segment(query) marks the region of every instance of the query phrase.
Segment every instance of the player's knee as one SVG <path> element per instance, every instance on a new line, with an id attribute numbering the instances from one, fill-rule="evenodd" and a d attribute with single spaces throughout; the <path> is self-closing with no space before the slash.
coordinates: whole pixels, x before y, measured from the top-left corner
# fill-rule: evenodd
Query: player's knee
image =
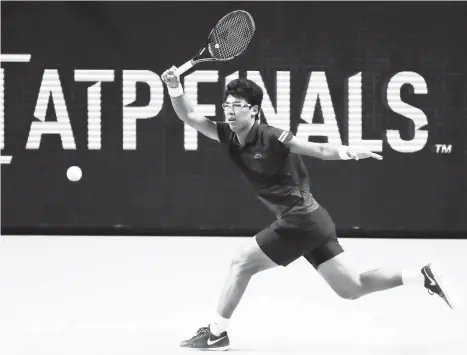
<path id="1" fill-rule="evenodd" d="M 351 290 L 353 291 L 346 290 L 338 294 L 344 299 L 349 300 L 355 300 L 361 297 L 362 295 L 360 292 Z"/>
<path id="2" fill-rule="evenodd" d="M 358 282 L 352 282 L 342 286 L 334 288 L 335 293 L 338 295 L 342 298 L 348 300 L 355 300 L 361 297 L 365 294 L 364 291 L 362 284 Z"/>
<path id="3" fill-rule="evenodd" d="M 230 267 L 232 272 L 235 274 L 243 276 L 252 276 L 258 272 L 259 272 L 259 268 L 248 257 L 248 255 L 240 254 L 236 256 L 235 256 L 231 262 L 231 266 Z"/>
<path id="4" fill-rule="evenodd" d="M 230 267 L 232 273 L 237 274 L 242 274 L 246 273 L 247 267 L 248 265 L 245 259 L 241 256 L 236 256 L 232 259 Z"/>
<path id="5" fill-rule="evenodd" d="M 232 273 L 236 274 L 240 276 L 252 276 L 262 270 L 261 260 L 256 254 L 256 249 L 254 244 L 251 243 L 256 243 L 255 241 L 251 241 L 242 246 L 236 253 L 234 257 L 231 262 L 230 268 Z"/>
<path id="6" fill-rule="evenodd" d="M 348 300 L 355 300 L 361 297 L 362 294 L 357 291 L 353 290 L 335 290 L 338 295 L 342 298 Z"/>

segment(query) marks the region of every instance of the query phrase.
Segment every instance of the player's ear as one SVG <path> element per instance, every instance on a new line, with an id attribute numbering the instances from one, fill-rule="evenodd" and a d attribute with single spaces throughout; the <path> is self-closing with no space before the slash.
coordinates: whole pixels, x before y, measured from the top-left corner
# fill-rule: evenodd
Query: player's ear
<path id="1" fill-rule="evenodd" d="M 252 106 L 251 111 L 253 117 L 257 115 L 259 112 L 259 107 L 257 105 L 253 105 L 255 106 Z"/>

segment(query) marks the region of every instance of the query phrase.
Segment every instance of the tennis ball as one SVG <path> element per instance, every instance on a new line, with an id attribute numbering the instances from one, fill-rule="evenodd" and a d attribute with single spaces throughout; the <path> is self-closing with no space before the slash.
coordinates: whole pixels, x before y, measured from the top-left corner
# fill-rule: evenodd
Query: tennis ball
<path id="1" fill-rule="evenodd" d="M 75 182 L 80 180 L 82 176 L 82 170 L 77 166 L 72 166 L 68 168 L 67 172 L 67 176 L 69 180 Z"/>

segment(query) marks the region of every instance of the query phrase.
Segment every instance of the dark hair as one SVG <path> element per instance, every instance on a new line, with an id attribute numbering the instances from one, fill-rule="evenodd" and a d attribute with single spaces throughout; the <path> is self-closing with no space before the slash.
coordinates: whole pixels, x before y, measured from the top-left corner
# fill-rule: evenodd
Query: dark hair
<path id="1" fill-rule="evenodd" d="M 255 117 L 255 121 L 259 119 L 261 123 L 267 123 L 264 117 L 260 117 L 260 113 L 263 96 L 263 90 L 254 82 L 248 79 L 243 78 L 239 78 L 229 82 L 225 91 L 225 100 L 228 95 L 233 95 L 232 96 L 245 99 L 247 103 L 253 106 L 258 105 L 258 113 Z"/>

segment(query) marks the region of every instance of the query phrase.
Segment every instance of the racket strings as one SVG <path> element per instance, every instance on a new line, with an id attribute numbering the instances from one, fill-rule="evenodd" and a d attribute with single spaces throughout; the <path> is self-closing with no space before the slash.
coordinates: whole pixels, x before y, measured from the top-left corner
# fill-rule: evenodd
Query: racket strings
<path id="1" fill-rule="evenodd" d="M 228 60 L 241 54 L 248 46 L 255 32 L 255 25 L 253 20 L 248 13 L 241 11 L 237 11 L 228 15 L 219 21 L 212 33 L 209 43 L 209 49 L 213 58 L 220 60 Z"/>
<path id="2" fill-rule="evenodd" d="M 220 48 L 224 51 L 227 56 L 234 56 L 244 51 L 248 45 L 251 39 L 254 30 L 251 21 L 244 16 L 231 18 L 224 26 L 226 28 L 224 32 L 225 38 L 224 46 Z"/>

